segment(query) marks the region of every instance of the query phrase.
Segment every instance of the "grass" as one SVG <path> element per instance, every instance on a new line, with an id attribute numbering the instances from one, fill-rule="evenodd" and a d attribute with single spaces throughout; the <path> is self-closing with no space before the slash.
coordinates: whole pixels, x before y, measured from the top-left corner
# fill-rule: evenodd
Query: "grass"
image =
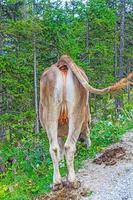
<path id="1" fill-rule="evenodd" d="M 5 171 L 0 174 L 0 200 L 30 200 L 39 195 L 50 192 L 50 185 L 52 182 L 52 178 L 53 168 L 51 159 L 49 153 L 49 147 L 47 138 L 45 133 L 41 133 L 38 135 L 30 135 L 20 141 L 13 144 L 5 143 L 7 144 L 0 144 L 0 168 L 4 167 Z M 77 147 L 77 151 L 75 157 L 75 167 L 76 171 L 79 167 L 81 167 L 84 160 L 88 158 L 93 157 L 99 152 L 104 149 L 109 145 L 117 142 L 126 131 L 133 128 L 133 109 L 129 112 L 124 112 L 124 114 L 119 116 L 118 120 L 113 122 L 108 120 L 99 122 L 92 128 L 91 133 L 91 137 L 92 145 L 89 150 L 84 147 L 78 142 Z M 66 166 L 64 162 L 60 162 L 60 169 L 62 176 L 66 175 Z"/>

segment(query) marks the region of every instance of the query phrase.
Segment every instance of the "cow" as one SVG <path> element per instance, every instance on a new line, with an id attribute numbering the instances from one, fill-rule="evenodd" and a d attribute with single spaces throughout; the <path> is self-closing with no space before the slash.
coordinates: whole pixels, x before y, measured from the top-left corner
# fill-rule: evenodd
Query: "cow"
<path id="1" fill-rule="evenodd" d="M 79 188 L 80 184 L 76 178 L 74 167 L 74 156 L 76 149 L 76 143 L 80 135 L 86 139 L 88 148 L 91 144 L 90 135 L 90 129 L 88 125 L 91 121 L 89 107 L 88 103 L 89 97 L 89 92 L 99 94 L 103 94 L 109 92 L 113 92 L 118 90 L 129 84 L 133 83 L 129 81 L 133 76 L 133 72 L 126 78 L 120 81 L 114 85 L 107 88 L 101 89 L 97 89 L 92 87 L 88 82 L 88 78 L 82 68 L 78 67 L 69 56 L 63 55 L 57 62 L 50 67 L 45 69 L 41 77 L 40 82 L 40 95 L 39 116 L 42 127 L 46 130 L 49 141 L 49 149 L 51 156 L 53 164 L 53 190 L 61 189 L 63 186 L 59 169 L 59 160 L 65 156 L 68 171 L 68 175 L 67 177 L 69 185 L 75 188 Z M 63 139 L 66 138 L 66 140 Z"/>

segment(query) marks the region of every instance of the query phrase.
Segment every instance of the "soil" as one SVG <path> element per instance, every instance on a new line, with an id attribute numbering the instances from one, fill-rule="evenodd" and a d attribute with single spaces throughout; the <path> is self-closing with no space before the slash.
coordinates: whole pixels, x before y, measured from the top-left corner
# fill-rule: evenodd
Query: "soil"
<path id="1" fill-rule="evenodd" d="M 126 154 L 125 149 L 122 147 L 117 147 L 115 148 L 107 149 L 102 155 L 95 159 L 94 160 L 93 162 L 100 165 L 103 163 L 106 165 L 112 165 L 116 164 L 118 160 L 122 159 Z"/>
<path id="2" fill-rule="evenodd" d="M 47 195 L 38 197 L 36 200 L 81 200 L 82 198 L 83 197 L 88 195 L 88 189 L 84 188 L 85 187 L 81 187 L 78 189 L 73 189 L 69 187 L 65 184 L 65 185 L 62 190 L 52 192 Z"/>

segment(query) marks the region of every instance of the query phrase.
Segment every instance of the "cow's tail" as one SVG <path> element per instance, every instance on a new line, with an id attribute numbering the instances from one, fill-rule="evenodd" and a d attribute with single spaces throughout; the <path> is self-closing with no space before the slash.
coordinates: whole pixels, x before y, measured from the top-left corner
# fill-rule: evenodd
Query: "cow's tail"
<path id="1" fill-rule="evenodd" d="M 91 86 L 83 76 L 80 71 L 76 64 L 73 61 L 69 56 L 65 55 L 62 55 L 60 59 L 57 64 L 60 65 L 60 63 L 65 63 L 63 64 L 69 66 L 79 81 L 86 90 L 92 93 L 99 94 L 111 93 L 116 92 L 124 88 L 129 85 L 133 85 L 133 82 L 129 81 L 133 78 L 133 72 L 130 73 L 127 77 L 122 79 L 113 85 L 103 89 L 97 89 Z"/>

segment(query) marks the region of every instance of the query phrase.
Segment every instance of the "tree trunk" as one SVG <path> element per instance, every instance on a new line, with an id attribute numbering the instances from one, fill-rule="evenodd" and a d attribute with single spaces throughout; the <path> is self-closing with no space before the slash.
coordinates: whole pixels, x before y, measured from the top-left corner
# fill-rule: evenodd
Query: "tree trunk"
<path id="1" fill-rule="evenodd" d="M 116 79 L 118 75 L 117 71 L 119 71 L 117 69 L 118 65 L 117 60 L 118 56 L 117 58 L 117 23 L 116 21 L 115 28 L 115 32 L 114 30 L 115 37 L 114 35 L 115 39 L 114 50 L 114 73 Z"/>
<path id="2" fill-rule="evenodd" d="M 121 15 L 120 30 L 120 50 L 119 65 L 120 63 L 119 67 L 120 65 L 119 72 L 119 78 L 122 78 L 123 77 L 124 67 L 124 39 L 125 25 L 125 0 L 120 0 L 121 2 Z"/>
<path id="3" fill-rule="evenodd" d="M 37 33 L 33 32 L 33 57 L 34 73 L 34 92 L 35 108 L 36 119 L 35 122 L 35 133 L 39 133 L 39 110 L 38 95 L 38 85 L 37 70 L 37 56 L 36 41 L 36 34 Z M 33 8 L 32 12 L 33 16 L 33 25 L 34 27 L 34 23 L 36 15 L 36 0 L 33 0 Z"/>
<path id="4" fill-rule="evenodd" d="M 125 24 L 125 0 L 120 0 L 121 4 L 121 12 L 120 27 L 120 48 L 119 63 L 119 74 L 118 74 L 120 79 L 123 78 L 124 70 L 124 40 Z M 123 106 L 123 102 L 122 97 L 123 99 L 122 93 L 116 100 L 116 107 L 117 113 L 120 113 Z"/>
<path id="5" fill-rule="evenodd" d="M 132 101 L 131 100 L 130 87 L 130 85 L 128 85 L 127 88 L 128 98 L 128 102 Z M 129 74 L 131 72 L 131 68 L 130 64 L 131 64 L 129 59 L 127 70 L 127 74 Z"/>
<path id="6" fill-rule="evenodd" d="M 89 21 L 87 18 L 86 27 L 86 47 L 87 57 L 87 61 L 89 65 L 90 63 L 90 57 L 89 53 L 90 39 L 90 30 Z"/>
<path id="7" fill-rule="evenodd" d="M 33 35 L 33 52 L 34 62 L 33 60 L 34 64 L 34 88 L 35 102 L 35 109 L 36 117 L 35 128 L 35 132 L 38 133 L 39 133 L 39 117 L 38 110 L 39 112 L 38 105 L 39 105 L 38 102 L 38 88 L 37 73 L 37 60 L 36 45 L 36 36 L 34 32 Z"/>
<path id="8" fill-rule="evenodd" d="M 3 90 L 5 89 L 3 89 L 3 85 L 1 82 L 0 87 L 0 114 L 1 116 L 4 112 L 4 107 L 3 109 L 4 105 L 4 101 L 3 98 L 5 94 Z M 0 124 L 0 141 L 1 141 L 5 139 L 5 129 L 3 125 L 4 124 Z M 3 38 L 1 34 L 0 36 L 0 47 L 1 51 L 3 47 Z M 0 75 L 0 79 L 2 80 L 3 73 L 1 70 Z"/>
<path id="9" fill-rule="evenodd" d="M 89 20 L 87 18 L 86 27 L 86 49 L 88 53 L 89 47 Z"/>
<path id="10" fill-rule="evenodd" d="M 3 93 L 4 95 L 3 91 L 2 84 L 0 84 L 0 115 L 4 114 L 3 113 L 3 104 L 4 106 L 3 101 Z M 3 125 L 4 124 L 0 124 L 0 141 L 3 141 L 5 138 L 5 129 Z M 1 75 L 2 76 L 2 72 L 1 74 L 0 77 Z M 1 78 L 2 78 L 2 77 L 1 77 Z"/>

